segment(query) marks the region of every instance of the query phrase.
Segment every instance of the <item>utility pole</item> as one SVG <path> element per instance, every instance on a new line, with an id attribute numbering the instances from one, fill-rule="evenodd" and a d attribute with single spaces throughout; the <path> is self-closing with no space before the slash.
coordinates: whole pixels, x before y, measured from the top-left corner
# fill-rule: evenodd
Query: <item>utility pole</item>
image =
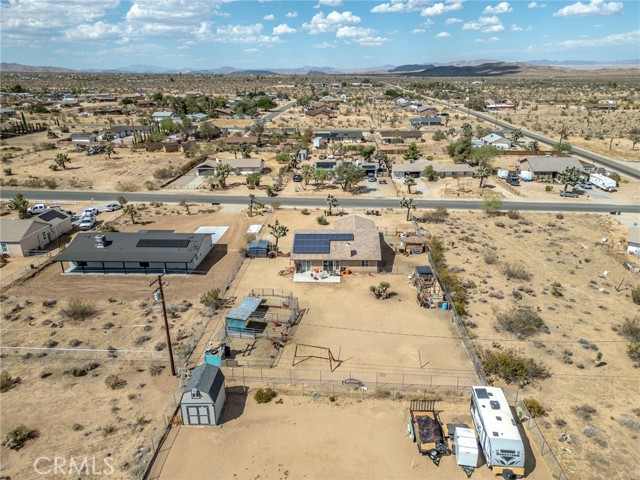
<path id="1" fill-rule="evenodd" d="M 159 274 L 157 279 L 150 283 L 149 286 L 151 286 L 157 282 L 159 287 L 153 292 L 153 297 L 155 301 L 160 301 L 162 306 L 163 315 L 164 321 L 169 355 L 172 375 L 176 377 L 176 373 L 172 348 L 170 333 L 167 315 L 165 300 L 163 290 L 163 283 L 162 278 L 164 274 Z"/>

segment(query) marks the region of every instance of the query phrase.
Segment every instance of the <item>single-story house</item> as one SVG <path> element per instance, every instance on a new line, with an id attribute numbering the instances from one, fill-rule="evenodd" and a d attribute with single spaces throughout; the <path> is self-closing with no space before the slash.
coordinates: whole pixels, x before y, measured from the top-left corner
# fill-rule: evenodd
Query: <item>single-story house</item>
<path id="1" fill-rule="evenodd" d="M 512 145 L 511 141 L 496 133 L 492 133 L 480 138 L 482 145 L 490 145 L 500 149 L 505 150 L 509 149 Z"/>
<path id="2" fill-rule="evenodd" d="M 188 274 L 194 272 L 213 247 L 212 235 L 204 233 L 179 233 L 164 231 L 143 230 L 138 232 L 110 232 L 105 234 L 87 233 L 78 234 L 65 250 L 55 257 L 53 261 L 60 262 L 64 273 L 137 274 Z"/>
<path id="3" fill-rule="evenodd" d="M 203 121 L 207 120 L 208 116 L 207 114 L 201 113 L 197 113 L 195 114 L 191 114 L 187 115 L 187 118 L 191 121 L 195 123 L 203 122 Z"/>
<path id="4" fill-rule="evenodd" d="M 567 168 L 574 167 L 581 171 L 583 171 L 582 163 L 577 159 L 573 157 L 532 156 L 520 160 L 520 169 L 523 170 L 531 171 L 536 178 L 545 177 L 553 179 Z"/>
<path id="5" fill-rule="evenodd" d="M 134 126 L 128 125 L 114 125 L 110 127 L 109 131 L 116 135 L 117 138 L 123 138 L 133 136 L 135 132 L 143 134 L 147 134 L 151 132 L 151 127 L 146 125 L 138 125 Z"/>
<path id="6" fill-rule="evenodd" d="M 313 145 L 314 147 L 318 148 L 329 143 L 357 143 L 362 142 L 363 138 L 362 131 L 346 130 L 332 130 L 328 131 L 318 131 L 314 132 Z"/>
<path id="7" fill-rule="evenodd" d="M 418 106 L 414 109 L 419 115 L 424 117 L 429 116 L 435 116 L 438 114 L 438 110 L 436 107 L 428 106 Z"/>
<path id="8" fill-rule="evenodd" d="M 304 148 L 301 148 L 297 151 L 296 158 L 299 161 L 304 161 L 309 159 L 309 153 L 308 149 Z"/>
<path id="9" fill-rule="evenodd" d="M 413 142 L 419 142 L 422 138 L 422 133 L 417 130 L 383 130 L 379 132 L 383 144 L 402 143 L 406 141 Z"/>
<path id="10" fill-rule="evenodd" d="M 156 122 L 158 123 L 166 119 L 170 119 L 175 122 L 177 120 L 175 119 L 180 120 L 179 116 L 175 115 L 172 111 L 157 111 L 152 114 L 151 119 Z"/>
<path id="11" fill-rule="evenodd" d="M 156 106 L 156 103 L 154 101 L 150 100 L 140 100 L 135 104 L 139 107 L 144 108 L 152 107 Z"/>
<path id="12" fill-rule="evenodd" d="M 495 103 L 497 104 L 492 104 L 486 105 L 486 109 L 490 112 L 501 111 L 516 110 L 516 106 L 513 104 L 499 103 Z"/>
<path id="13" fill-rule="evenodd" d="M 432 166 L 435 172 L 436 178 L 453 178 L 474 177 L 475 173 L 475 168 L 467 164 L 461 164 L 439 163 L 422 159 L 411 163 L 400 163 L 392 165 L 392 175 L 394 179 L 402 179 L 408 176 L 412 176 L 417 178 L 423 176 L 424 169 L 428 166 Z"/>
<path id="14" fill-rule="evenodd" d="M 227 164 L 231 167 L 232 173 L 235 175 L 247 175 L 253 173 L 262 173 L 265 165 L 264 160 L 260 158 L 233 158 L 223 159 L 217 158 L 214 160 L 207 160 L 196 167 L 196 173 L 198 176 L 202 176 L 214 174 L 218 165 Z"/>
<path id="15" fill-rule="evenodd" d="M 96 133 L 91 132 L 89 133 L 72 133 L 71 138 L 72 143 L 79 144 L 89 144 L 97 142 L 98 136 Z"/>
<path id="16" fill-rule="evenodd" d="M 218 138 L 222 134 L 222 130 L 217 126 L 214 124 L 210 122 L 203 122 L 203 125 L 208 124 L 212 126 L 211 138 Z M 202 125 L 201 125 L 198 130 L 197 136 L 201 136 L 200 131 L 202 127 Z"/>
<path id="17" fill-rule="evenodd" d="M 409 122 L 411 126 L 418 129 L 424 126 L 442 126 L 442 119 L 439 117 L 417 117 L 415 118 L 409 118 Z"/>
<path id="18" fill-rule="evenodd" d="M 117 97 L 111 94 L 97 94 L 99 95 L 94 95 L 86 100 L 89 102 L 92 103 L 115 102 L 119 99 Z"/>
<path id="19" fill-rule="evenodd" d="M 330 171 L 334 170 L 338 165 L 338 162 L 336 161 L 319 160 L 314 162 L 314 168 L 317 169 L 321 169 L 325 170 Z"/>
<path id="20" fill-rule="evenodd" d="M 180 406 L 184 426 L 213 426 L 220 425 L 226 398 L 224 375 L 219 367 L 206 363 L 196 366 L 192 372 L 188 383 L 182 395 Z"/>
<path id="21" fill-rule="evenodd" d="M 11 108 L 0 108 L 0 121 L 3 121 L 7 119 L 16 115 L 16 110 Z"/>
<path id="22" fill-rule="evenodd" d="M 93 116 L 116 115 L 121 115 L 123 112 L 121 107 L 115 106 L 104 106 L 92 110 L 91 112 Z"/>
<path id="23" fill-rule="evenodd" d="M 32 251 L 41 250 L 53 241 L 72 230 L 71 215 L 58 209 L 49 209 L 36 216 L 26 219 L 12 219 L 0 220 L 0 250 L 3 255 L 18 256 L 28 256 Z"/>
<path id="24" fill-rule="evenodd" d="M 258 137 L 256 136 L 229 136 L 227 137 L 222 137 L 222 141 L 227 145 L 240 145 L 244 143 L 248 144 L 255 147 L 259 146 Z"/>
<path id="25" fill-rule="evenodd" d="M 232 116 L 233 116 L 233 114 L 232 110 L 223 108 L 217 108 L 216 107 L 215 112 L 219 119 L 220 118 L 228 118 Z"/>
<path id="26" fill-rule="evenodd" d="M 633 254 L 640 258 L 640 227 L 635 226 L 630 228 L 630 230 L 627 242 L 627 253 Z"/>
<path id="27" fill-rule="evenodd" d="M 381 235 L 373 221 L 356 215 L 353 215 L 335 220 L 333 231 L 323 230 L 300 230 L 294 232 L 293 246 L 291 257 L 296 273 L 302 273 L 312 271 L 340 272 L 347 269 L 353 272 L 377 272 L 382 260 Z"/>
<path id="28" fill-rule="evenodd" d="M 305 115 L 309 117 L 318 117 L 322 116 L 328 119 L 333 118 L 335 117 L 335 113 L 331 110 L 327 108 L 319 108 L 321 109 L 316 109 L 305 111 Z"/>

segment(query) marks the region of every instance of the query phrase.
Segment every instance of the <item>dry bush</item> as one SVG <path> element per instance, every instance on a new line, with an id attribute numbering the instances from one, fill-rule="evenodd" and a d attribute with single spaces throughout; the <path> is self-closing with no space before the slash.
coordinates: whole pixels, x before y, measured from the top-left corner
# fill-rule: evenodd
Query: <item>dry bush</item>
<path id="1" fill-rule="evenodd" d="M 92 318 L 96 316 L 100 313 L 99 309 L 92 303 L 77 299 L 70 299 L 67 306 L 62 308 L 60 312 L 62 316 L 70 320 L 79 321 L 84 321 Z"/>
<path id="2" fill-rule="evenodd" d="M 631 297 L 634 304 L 640 305 L 640 286 L 636 286 L 638 287 L 634 287 L 631 291 Z"/>
<path id="3" fill-rule="evenodd" d="M 112 390 L 121 389 L 125 387 L 127 383 L 128 382 L 124 379 L 123 379 L 117 375 L 112 374 L 108 376 L 105 380 L 105 384 Z"/>
<path id="4" fill-rule="evenodd" d="M 627 339 L 632 342 L 640 342 L 640 317 L 636 317 L 632 319 L 630 318 L 625 319 L 622 325 L 618 326 L 618 333 Z"/>
<path id="5" fill-rule="evenodd" d="M 481 350 L 480 354 L 485 372 L 489 375 L 494 375 L 502 379 L 509 384 L 517 384 L 522 387 L 526 385 L 535 383 L 536 380 L 542 380 L 552 376 L 549 370 L 542 362 L 537 362 L 533 358 L 521 356 L 515 349 L 508 349 L 503 351 L 495 352 L 488 350 Z"/>
<path id="6" fill-rule="evenodd" d="M 593 414 L 597 413 L 597 410 L 593 407 L 584 403 L 583 405 L 577 406 L 572 407 L 572 411 L 578 416 L 584 420 L 590 420 Z"/>
<path id="7" fill-rule="evenodd" d="M 10 373 L 6 371 L 2 371 L 0 374 L 0 392 L 7 392 L 17 385 L 21 383 L 21 377 L 13 377 Z"/>
<path id="8" fill-rule="evenodd" d="M 448 210 L 444 207 L 436 207 L 436 209 L 432 211 L 425 212 L 420 216 L 416 216 L 416 221 L 423 223 L 444 223 L 449 215 Z"/>
<path id="9" fill-rule="evenodd" d="M 495 316 L 498 323 L 503 329 L 516 335 L 520 338 L 526 338 L 541 332 L 549 332 L 540 315 L 531 307 L 522 306 L 520 307 L 515 307 L 508 311 L 504 312 L 496 312 Z"/>
<path id="10" fill-rule="evenodd" d="M 1 445 L 13 450 L 18 450 L 22 448 L 26 443 L 29 440 L 37 438 L 39 435 L 39 431 L 30 429 L 24 425 L 20 425 L 9 431 L 1 443 Z"/>
<path id="11" fill-rule="evenodd" d="M 255 401 L 260 404 L 269 402 L 276 396 L 276 392 L 269 388 L 264 389 L 260 388 L 255 392 L 254 397 Z"/>
<path id="12" fill-rule="evenodd" d="M 151 365 L 153 366 L 149 367 L 149 372 L 152 377 L 160 375 L 164 369 L 164 366 L 162 365 Z"/>
<path id="13" fill-rule="evenodd" d="M 506 275 L 508 280 L 518 280 L 529 281 L 534 275 L 525 269 L 523 265 L 514 263 L 515 264 L 504 264 L 502 269 L 502 273 Z"/>
<path id="14" fill-rule="evenodd" d="M 523 401 L 527 409 L 534 419 L 535 418 L 542 417 L 547 415 L 546 410 L 540 402 L 533 398 L 528 398 Z"/>
<path id="15" fill-rule="evenodd" d="M 220 288 L 214 288 L 204 293 L 200 297 L 200 302 L 204 305 L 211 308 L 216 309 L 220 308 L 222 306 L 223 300 L 220 295 Z"/>
<path id="16" fill-rule="evenodd" d="M 490 265 L 496 263 L 497 259 L 497 255 L 495 251 L 490 249 L 483 252 L 483 259 L 485 263 L 485 264 Z"/>

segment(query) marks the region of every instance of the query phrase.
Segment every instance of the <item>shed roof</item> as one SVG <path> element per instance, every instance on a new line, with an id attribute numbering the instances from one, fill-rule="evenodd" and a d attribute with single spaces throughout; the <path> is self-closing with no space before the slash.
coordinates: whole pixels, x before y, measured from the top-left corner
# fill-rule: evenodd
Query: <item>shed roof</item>
<path id="1" fill-rule="evenodd" d="M 197 389 L 200 392 L 207 392 L 215 402 L 218 393 L 224 386 L 224 375 L 221 370 L 221 369 L 213 365 L 205 363 L 197 366 L 193 371 L 188 383 L 183 393 L 190 393 L 193 389 Z"/>
<path id="2" fill-rule="evenodd" d="M 268 249 L 270 243 L 266 240 L 258 240 L 260 241 L 255 241 L 250 243 L 248 247 L 248 250 L 259 249 Z"/>
<path id="3" fill-rule="evenodd" d="M 188 263 L 192 261 L 198 252 L 208 234 L 188 233 L 178 233 L 162 231 L 141 231 L 132 233 L 118 232 L 105 234 L 106 240 L 104 248 L 96 248 L 96 234 L 80 234 L 53 260 L 58 261 L 69 261 L 144 262 Z"/>
<path id="4" fill-rule="evenodd" d="M 258 297 L 246 296 L 241 302 L 239 306 L 229 310 L 225 318 L 229 318 L 246 321 L 256 310 L 264 300 Z"/>

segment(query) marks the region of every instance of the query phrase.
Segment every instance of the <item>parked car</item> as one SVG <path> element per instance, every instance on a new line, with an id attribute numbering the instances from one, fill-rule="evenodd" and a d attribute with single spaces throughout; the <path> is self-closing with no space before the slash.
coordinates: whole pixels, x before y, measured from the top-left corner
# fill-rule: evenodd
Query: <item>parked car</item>
<path id="1" fill-rule="evenodd" d="M 84 210 L 83 215 L 88 213 L 94 216 L 94 217 L 98 215 L 99 211 L 100 210 L 96 207 L 89 207 Z"/>
<path id="2" fill-rule="evenodd" d="M 94 227 L 95 222 L 95 218 L 93 217 L 87 217 L 82 219 L 78 227 L 82 230 L 89 230 Z"/>
<path id="3" fill-rule="evenodd" d="M 27 209 L 27 212 L 31 214 L 38 214 L 43 212 L 49 208 L 44 204 L 37 204 Z"/>
<path id="4" fill-rule="evenodd" d="M 293 177 L 293 181 L 296 182 L 301 182 L 302 180 L 302 175 L 300 174 L 294 174 Z"/>
<path id="5" fill-rule="evenodd" d="M 376 180 L 376 177 L 373 175 L 369 175 L 368 178 L 368 182 L 374 182 L 375 184 Z"/>
<path id="6" fill-rule="evenodd" d="M 576 198 L 579 196 L 578 193 L 566 190 L 562 190 L 558 193 L 560 193 L 560 196 L 565 197 Z"/>
<path id="7" fill-rule="evenodd" d="M 379 183 L 382 184 L 387 184 L 387 180 L 385 179 L 379 179 Z"/>
<path id="8" fill-rule="evenodd" d="M 105 206 L 104 209 L 105 212 L 109 212 L 116 211 L 122 208 L 122 206 L 120 203 L 114 202 L 116 203 L 110 203 Z"/>
<path id="9" fill-rule="evenodd" d="M 590 183 L 586 182 L 579 184 L 579 188 L 587 190 L 588 189 L 592 189 L 592 185 Z"/>

